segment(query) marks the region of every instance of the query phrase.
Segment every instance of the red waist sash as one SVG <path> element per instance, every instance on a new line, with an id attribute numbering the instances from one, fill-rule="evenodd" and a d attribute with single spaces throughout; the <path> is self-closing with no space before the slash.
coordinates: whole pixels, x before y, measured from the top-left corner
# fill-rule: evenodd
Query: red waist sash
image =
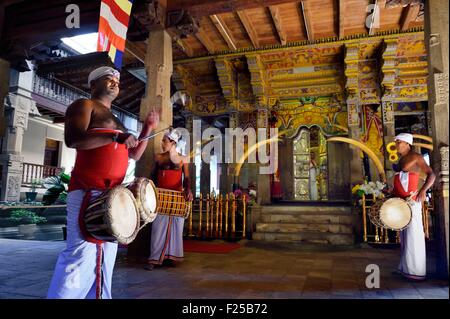
<path id="1" fill-rule="evenodd" d="M 182 169 L 178 169 L 180 170 L 158 170 L 158 174 L 157 187 L 162 188 L 179 191 L 183 191 L 182 182 Z"/>
<path id="2" fill-rule="evenodd" d="M 404 189 L 400 179 L 400 174 L 396 174 L 394 177 L 394 187 L 393 191 L 395 196 L 399 197 L 404 199 L 410 196 L 411 193 L 416 191 L 418 190 L 419 180 L 419 174 L 414 172 L 408 172 L 408 187 L 406 192 L 405 189 Z M 411 199 L 415 200 L 416 196 L 415 196 Z"/>
<path id="3" fill-rule="evenodd" d="M 113 142 L 104 146 L 93 149 L 77 151 L 75 166 L 69 183 L 69 191 L 84 189 L 89 189 L 104 190 L 121 184 L 125 176 L 128 165 L 128 150 L 125 145 Z"/>

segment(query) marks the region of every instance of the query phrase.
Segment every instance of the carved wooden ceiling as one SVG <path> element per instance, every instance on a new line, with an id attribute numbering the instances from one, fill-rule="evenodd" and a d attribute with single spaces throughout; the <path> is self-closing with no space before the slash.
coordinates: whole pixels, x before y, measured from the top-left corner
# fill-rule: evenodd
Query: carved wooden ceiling
<path id="1" fill-rule="evenodd" d="M 303 0 L 171 0 L 157 1 L 164 4 L 167 15 L 161 16 L 158 4 L 151 0 L 135 0 L 128 33 L 124 63 L 124 70 L 142 68 L 146 50 L 145 40 L 150 31 L 166 27 L 173 39 L 174 73 L 172 79 L 174 89 L 188 92 L 192 99 L 191 104 L 198 107 L 199 114 L 206 114 L 226 112 L 230 107 L 241 110 L 247 110 L 259 103 L 269 103 L 270 97 L 285 96 L 305 96 L 334 94 L 348 87 L 348 74 L 344 74 L 347 64 L 345 56 L 349 43 L 357 44 L 358 55 L 356 59 L 361 76 L 372 79 L 382 73 L 388 75 L 383 80 L 383 85 L 391 88 L 406 85 L 418 85 L 426 79 L 426 55 L 423 42 L 423 32 L 414 32 L 424 27 L 422 0 Z M 25 51 L 28 58 L 33 58 L 36 52 L 31 49 L 38 43 L 73 35 L 97 31 L 100 0 L 53 0 L 43 1 L 5 0 L 0 5 L 0 17 L 5 17 L 4 23 L 0 23 L 0 54 L 13 62 L 22 59 Z M 139 101 L 144 92 L 142 81 L 128 74 L 126 87 L 135 94 L 119 97 L 120 106 L 138 115 Z M 400 32 L 421 38 L 413 44 L 394 36 L 394 71 L 379 61 L 385 58 L 387 46 L 392 45 L 378 34 L 395 34 Z M 68 3 L 79 3 L 81 11 L 81 28 L 77 30 L 61 28 L 67 15 L 63 10 Z M 79 86 L 87 71 L 79 69 L 79 75 L 60 75 Z M 379 23 L 374 19 L 373 4 L 379 7 Z M 373 89 L 368 80 L 363 83 L 363 90 Z"/>

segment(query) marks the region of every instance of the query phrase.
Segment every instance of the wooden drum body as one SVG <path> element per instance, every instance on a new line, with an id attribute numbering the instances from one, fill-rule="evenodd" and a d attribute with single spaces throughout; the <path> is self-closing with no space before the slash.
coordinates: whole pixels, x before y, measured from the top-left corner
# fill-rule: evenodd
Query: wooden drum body
<path id="1" fill-rule="evenodd" d="M 178 217 L 182 217 L 186 219 L 190 214 L 192 202 L 186 202 L 183 192 L 166 189 L 160 188 L 156 188 L 157 191 L 158 205 L 156 210 L 158 214 Z"/>
<path id="2" fill-rule="evenodd" d="M 158 201 L 156 188 L 154 184 L 151 180 L 144 177 L 139 177 L 134 180 L 127 188 L 132 192 L 135 198 L 138 209 L 142 223 L 145 224 L 153 222 L 157 215 L 156 209 L 158 205 Z"/>
<path id="3" fill-rule="evenodd" d="M 412 219 L 412 211 L 410 206 L 406 200 L 399 198 L 395 197 L 393 198 L 386 198 L 379 200 L 373 204 L 369 212 L 369 218 L 375 226 L 396 231 L 402 230 L 408 227 Z"/>
<path id="4" fill-rule="evenodd" d="M 134 240 L 139 230 L 140 222 L 140 217 L 137 205 L 133 195 L 128 189 L 122 186 L 117 186 L 104 192 L 89 204 L 84 215 L 84 220 L 86 229 L 91 236 L 97 239 L 105 241 L 116 242 L 123 244 L 129 244 Z"/>

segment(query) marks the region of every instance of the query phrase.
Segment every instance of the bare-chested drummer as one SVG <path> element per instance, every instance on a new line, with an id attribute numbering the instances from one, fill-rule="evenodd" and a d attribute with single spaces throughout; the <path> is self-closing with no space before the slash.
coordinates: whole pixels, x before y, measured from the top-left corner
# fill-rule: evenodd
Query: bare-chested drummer
<path id="1" fill-rule="evenodd" d="M 47 297 L 52 298 L 68 298 L 72 299 L 89 298 L 111 298 L 111 282 L 118 244 L 109 242 L 99 242 L 89 236 L 83 227 L 83 221 L 79 224 L 80 209 L 85 206 L 89 198 L 93 199 L 100 194 L 102 190 L 111 188 L 122 183 L 126 173 L 129 158 L 137 160 L 141 157 L 147 145 L 147 141 L 139 142 L 137 138 L 128 132 L 111 111 L 112 101 L 118 96 L 120 75 L 118 71 L 110 67 L 105 66 L 96 69 L 89 74 L 88 80 L 91 90 L 91 99 L 80 99 L 72 103 L 66 111 L 65 132 L 65 142 L 68 147 L 77 149 L 76 161 L 71 177 L 67 202 L 67 247 L 59 255 Z M 154 112 L 150 112 L 145 120 L 141 136 L 149 135 L 157 126 L 159 122 L 159 115 Z"/>
<path id="2" fill-rule="evenodd" d="M 400 171 L 394 176 L 393 191 L 393 195 L 404 199 L 411 197 L 410 205 L 412 210 L 412 219 L 410 225 L 405 230 L 401 231 L 401 253 L 398 271 L 404 276 L 413 280 L 422 280 L 426 278 L 426 256 L 425 237 L 422 220 L 422 205 L 426 198 L 426 192 L 433 184 L 435 180 L 435 175 L 432 169 L 426 163 L 422 155 L 415 152 L 411 149 L 413 142 L 413 138 L 412 134 L 406 133 L 401 133 L 395 137 L 396 148 L 401 158 L 399 163 Z M 419 189 L 419 174 L 423 172 L 427 176 L 424 185 Z"/>

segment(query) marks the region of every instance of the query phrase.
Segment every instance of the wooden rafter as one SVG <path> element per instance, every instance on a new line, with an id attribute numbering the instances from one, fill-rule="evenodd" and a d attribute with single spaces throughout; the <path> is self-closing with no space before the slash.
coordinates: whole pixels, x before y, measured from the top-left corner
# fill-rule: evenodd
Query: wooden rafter
<path id="1" fill-rule="evenodd" d="M 401 21 L 401 31 L 405 31 L 409 29 L 410 23 L 414 21 L 417 17 L 419 13 L 420 9 L 420 5 L 409 4 L 408 6 L 403 9 Z"/>
<path id="2" fill-rule="evenodd" d="M 247 14 L 244 10 L 240 10 L 242 11 L 237 11 L 237 14 L 245 29 L 254 47 L 254 48 L 258 48 L 260 45 L 257 33 Z"/>
<path id="3" fill-rule="evenodd" d="M 386 3 L 386 0 L 375 0 L 374 3 L 374 10 L 372 10 L 369 14 L 371 17 L 371 19 L 369 27 L 369 35 L 374 35 L 376 31 L 376 29 L 379 29 L 380 17 L 380 9 L 385 7 Z"/>
<path id="4" fill-rule="evenodd" d="M 217 15 L 213 15 L 210 17 L 219 32 L 227 43 L 230 50 L 237 50 L 237 47 L 236 42 L 231 32 L 225 23 L 222 18 Z"/>
<path id="5" fill-rule="evenodd" d="M 345 11 L 344 13 L 345 5 L 345 0 L 338 0 L 339 4 L 338 9 L 339 7 L 339 24 L 338 22 L 339 28 L 339 38 L 341 39 L 345 37 Z"/>
<path id="6" fill-rule="evenodd" d="M 198 32 L 195 35 L 197 38 L 199 40 L 209 53 L 209 54 L 213 54 L 217 51 L 216 47 L 214 43 L 210 38 L 203 28 L 199 28 Z"/>
<path id="7" fill-rule="evenodd" d="M 286 39 L 287 39 L 286 33 L 283 28 L 281 22 L 281 20 L 279 12 L 279 7 L 275 6 L 269 6 L 269 10 L 274 24 L 277 31 L 280 42 L 283 45 L 285 45 L 287 41 Z"/>
<path id="8" fill-rule="evenodd" d="M 191 15 L 196 17 L 205 16 L 209 16 L 217 14 L 233 12 L 260 7 L 265 7 L 287 3 L 299 2 L 296 0 L 213 0 L 172 0 L 168 2 L 167 11 L 171 11 L 183 9 L 188 10 Z"/>
<path id="9" fill-rule="evenodd" d="M 128 40 L 126 40 L 126 44 L 125 51 L 129 53 L 139 60 L 140 62 L 145 63 L 145 52 L 139 48 L 136 44 Z"/>
<path id="10" fill-rule="evenodd" d="M 193 57 L 194 55 L 194 51 L 187 45 L 184 42 L 178 35 L 173 28 L 168 28 L 166 30 L 172 38 L 172 39 L 179 48 L 189 57 Z"/>
<path id="11" fill-rule="evenodd" d="M 308 1 L 301 1 L 301 10 L 307 35 L 308 40 L 311 41 L 315 40 L 314 29 L 313 31 L 312 22 L 312 17 L 311 12 Z"/>

